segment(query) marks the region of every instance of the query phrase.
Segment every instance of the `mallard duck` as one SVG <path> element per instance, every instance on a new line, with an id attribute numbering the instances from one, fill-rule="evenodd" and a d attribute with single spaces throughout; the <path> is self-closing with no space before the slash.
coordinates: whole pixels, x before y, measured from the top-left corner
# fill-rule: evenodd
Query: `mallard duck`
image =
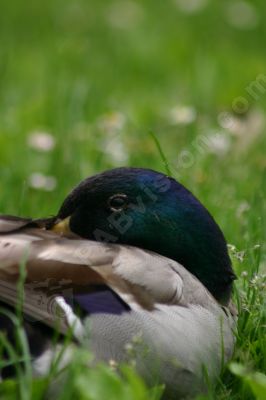
<path id="1" fill-rule="evenodd" d="M 130 357 L 129 348 L 136 347 L 134 354 L 137 369 L 149 385 L 160 381 L 166 385 L 165 399 L 176 399 L 202 391 L 206 388 L 206 373 L 210 383 L 216 380 L 223 366 L 233 354 L 236 315 L 230 300 L 234 276 L 223 233 L 205 207 L 183 186 L 174 179 L 152 170 L 137 168 L 118 168 L 84 179 L 65 199 L 57 215 L 51 218 L 35 220 L 6 216 L 0 217 L 0 300 L 5 307 L 14 308 L 17 301 L 17 281 L 24 263 L 26 270 L 24 309 L 24 327 L 27 334 L 33 362 L 33 369 L 36 375 L 46 374 L 51 361 L 52 335 L 54 327 L 64 336 L 72 328 L 74 342 L 88 345 L 92 351 L 96 360 L 123 362 Z M 13 326 L 6 315 L 1 315 L 0 325 L 12 340 Z M 9 367 L 2 371 L 3 377 L 13 374 Z"/>

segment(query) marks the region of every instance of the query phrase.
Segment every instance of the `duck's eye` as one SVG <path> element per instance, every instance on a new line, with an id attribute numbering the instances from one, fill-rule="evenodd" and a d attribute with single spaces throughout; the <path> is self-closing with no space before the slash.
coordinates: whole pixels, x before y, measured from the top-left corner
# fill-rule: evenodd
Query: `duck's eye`
<path id="1" fill-rule="evenodd" d="M 128 200 L 127 195 L 123 194 L 115 194 L 109 198 L 108 203 L 109 206 L 112 211 L 121 211 L 127 206 L 128 202 Z"/>

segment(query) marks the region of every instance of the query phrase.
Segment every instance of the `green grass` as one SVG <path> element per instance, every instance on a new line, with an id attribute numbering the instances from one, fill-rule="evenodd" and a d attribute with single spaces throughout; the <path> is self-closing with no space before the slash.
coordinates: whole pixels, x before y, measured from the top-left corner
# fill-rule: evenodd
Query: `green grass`
<path id="1" fill-rule="evenodd" d="M 265 284 L 266 262 L 265 254 L 266 140 L 265 132 L 266 81 L 265 60 L 266 25 L 262 18 L 266 13 L 266 3 L 262 0 L 250 1 L 251 25 L 240 30 L 229 21 L 228 13 L 233 1 L 209 1 L 204 8 L 192 14 L 182 12 L 175 1 L 140 1 L 52 0 L 29 2 L 3 0 L 1 4 L 0 24 L 0 167 L 1 213 L 38 217 L 55 214 L 68 191 L 85 176 L 119 165 L 141 166 L 165 171 L 165 166 L 203 202 L 221 226 L 229 243 L 236 247 L 231 252 L 238 279 L 235 296 L 241 307 L 234 362 L 244 366 L 227 368 L 215 392 L 200 398 L 243 400 L 265 398 L 265 374 L 259 383 L 256 373 L 266 374 L 266 307 Z M 134 398 L 132 390 L 142 394 L 137 398 L 152 398 L 135 375 L 126 374 L 125 382 L 102 367 L 97 373 L 99 385 L 112 380 L 117 399 Z M 95 389 L 95 397 L 89 397 L 90 382 L 94 380 L 77 361 L 70 373 L 69 385 L 62 388 L 61 398 L 65 399 L 72 389 L 78 398 L 103 400 L 103 395 Z M 29 385 L 22 385 L 22 375 L 18 374 L 18 382 L 8 381 L 0 385 L 0 398 L 14 398 L 17 389 L 22 399 L 41 398 L 46 382 L 32 380 L 28 371 Z M 50 132 L 56 140 L 55 149 L 44 154 L 28 146 L 28 135 L 37 130 Z M 34 171 L 57 178 L 57 188 L 50 192 L 34 189 L 29 184 L 29 177 Z M 183 106 L 193 107 L 184 111 L 192 116 L 189 124 L 178 123 Z M 221 127 L 222 112 L 230 112 L 231 130 Z M 236 107 L 239 96 L 244 97 L 247 110 L 241 114 Z M 247 87 L 263 73 L 265 80 L 252 91 Z M 213 134 L 221 133 L 222 148 L 213 145 Z M 241 20 L 245 17 L 235 11 L 232 16 Z M 158 141 L 157 146 L 149 132 L 154 132 Z M 166 156 L 166 161 L 160 157 L 161 148 Z M 259 394 L 253 388 L 262 386 Z"/>

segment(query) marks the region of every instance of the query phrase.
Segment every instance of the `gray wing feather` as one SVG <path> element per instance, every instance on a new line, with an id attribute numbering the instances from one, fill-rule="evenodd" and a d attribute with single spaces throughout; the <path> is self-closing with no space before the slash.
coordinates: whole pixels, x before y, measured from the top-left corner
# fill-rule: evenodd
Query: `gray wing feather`
<path id="1" fill-rule="evenodd" d="M 28 225 L 32 220 L 27 218 L 22 218 L 11 216 L 0 215 L 0 234 L 3 233 L 9 232 L 20 229 L 21 228 L 24 226 Z"/>

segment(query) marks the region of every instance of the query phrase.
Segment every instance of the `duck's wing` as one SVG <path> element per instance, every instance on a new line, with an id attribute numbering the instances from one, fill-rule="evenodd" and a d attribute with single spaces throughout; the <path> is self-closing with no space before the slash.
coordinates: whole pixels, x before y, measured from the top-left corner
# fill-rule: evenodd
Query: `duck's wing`
<path id="1" fill-rule="evenodd" d="M 2 233 L 15 231 L 21 228 L 26 226 L 32 222 L 32 219 L 27 218 L 23 218 L 12 216 L 4 215 L 0 215 L 0 234 Z"/>
<path id="2" fill-rule="evenodd" d="M 183 283 L 177 271 L 172 268 L 172 261 L 149 252 L 128 246 L 121 246 L 113 244 L 99 243 L 78 238 L 66 238 L 50 231 L 34 227 L 33 221 L 12 217 L 0 217 L 0 287 L 0 300 L 10 305 L 15 306 L 17 302 L 17 283 L 22 269 L 26 269 L 26 279 L 24 287 L 24 312 L 32 318 L 41 319 L 47 324 L 54 326 L 58 307 L 64 315 L 64 294 L 72 289 L 74 301 L 77 297 L 76 292 L 82 292 L 83 298 L 101 286 L 107 287 L 121 299 L 122 303 L 132 310 L 144 309 L 149 310 L 156 308 L 158 304 L 177 303 L 182 296 L 183 288 Z M 53 304 L 56 303 L 56 308 L 50 308 L 51 282 L 53 287 Z M 60 328 L 63 333 L 71 321 L 66 321 L 66 325 Z"/>
<path id="3" fill-rule="evenodd" d="M 26 269 L 26 279 L 24 287 L 23 309 L 26 316 L 30 317 L 34 321 L 41 321 L 47 325 L 57 328 L 64 335 L 70 328 L 74 329 L 74 335 L 79 340 L 83 334 L 83 326 L 73 310 L 73 305 L 78 304 L 88 315 L 97 312 L 109 314 L 119 314 L 129 310 L 140 312 L 145 311 L 149 313 L 160 309 L 162 305 L 187 307 L 191 304 L 196 304 L 203 308 L 212 310 L 218 305 L 203 285 L 179 264 L 171 260 L 148 251 L 133 247 L 102 243 L 74 238 L 66 238 L 52 232 L 37 228 L 33 228 L 26 223 L 24 227 L 6 232 L 0 233 L 0 300 L 16 308 L 18 298 L 17 283 L 22 269 Z"/>

